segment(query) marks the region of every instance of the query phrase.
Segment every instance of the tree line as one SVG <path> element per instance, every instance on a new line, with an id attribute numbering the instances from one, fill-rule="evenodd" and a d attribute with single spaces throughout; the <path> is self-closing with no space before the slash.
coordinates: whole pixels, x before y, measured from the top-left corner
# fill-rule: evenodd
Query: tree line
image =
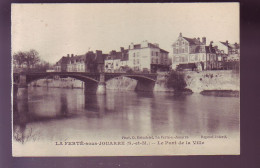
<path id="1" fill-rule="evenodd" d="M 48 62 L 41 60 L 39 54 L 36 50 L 32 49 L 28 51 L 20 51 L 13 54 L 13 60 L 14 70 L 25 71 L 37 71 L 41 72 L 42 71 L 46 71 L 49 67 L 50 69 L 50 65 Z"/>

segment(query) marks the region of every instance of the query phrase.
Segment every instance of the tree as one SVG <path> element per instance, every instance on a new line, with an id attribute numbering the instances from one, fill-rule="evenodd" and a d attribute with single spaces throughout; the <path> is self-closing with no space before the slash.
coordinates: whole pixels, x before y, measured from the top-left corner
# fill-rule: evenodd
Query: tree
<path id="1" fill-rule="evenodd" d="M 36 50 L 32 49 L 28 52 L 27 53 L 27 54 L 25 58 L 25 62 L 27 66 L 28 70 L 29 69 L 33 67 L 40 61 L 39 54 Z"/>
<path id="2" fill-rule="evenodd" d="M 14 53 L 13 58 L 15 62 L 15 63 L 19 65 L 20 68 L 21 66 L 21 65 L 25 63 L 27 67 L 28 70 L 33 67 L 40 61 L 39 54 L 36 50 L 32 49 L 30 51 L 26 51 L 24 52 L 20 51 L 16 53 Z"/>
<path id="3" fill-rule="evenodd" d="M 26 53 L 24 52 L 19 51 L 18 53 L 14 53 L 13 58 L 16 64 L 20 67 L 21 67 L 21 66 L 25 61 Z"/>
<path id="4" fill-rule="evenodd" d="M 172 71 L 169 76 L 168 80 L 167 81 L 167 87 L 172 88 L 176 91 L 181 91 L 185 90 L 185 88 L 187 85 L 184 78 L 184 74 L 174 71 Z"/>

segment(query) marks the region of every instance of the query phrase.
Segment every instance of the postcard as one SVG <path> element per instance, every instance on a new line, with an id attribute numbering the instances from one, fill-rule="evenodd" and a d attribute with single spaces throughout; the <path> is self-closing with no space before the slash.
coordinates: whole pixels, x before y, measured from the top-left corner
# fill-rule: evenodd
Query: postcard
<path id="1" fill-rule="evenodd" d="M 240 48 L 239 3 L 85 3 L 81 4 L 67 3 L 28 3 L 13 3 L 11 12 L 12 26 L 12 151 L 13 157 L 36 156 L 160 156 L 191 155 L 240 155 Z"/>

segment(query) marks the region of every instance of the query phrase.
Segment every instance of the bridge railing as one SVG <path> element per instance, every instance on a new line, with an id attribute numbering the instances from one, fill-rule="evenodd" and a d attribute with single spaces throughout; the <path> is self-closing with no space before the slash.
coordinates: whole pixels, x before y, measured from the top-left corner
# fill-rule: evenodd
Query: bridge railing
<path id="1" fill-rule="evenodd" d="M 134 74 L 139 75 L 157 75 L 157 73 L 153 73 L 149 72 L 151 73 L 135 72 L 130 73 L 124 72 L 118 72 L 114 73 L 110 72 L 99 73 L 85 72 L 27 72 L 25 73 L 21 73 L 24 74 L 36 75 L 47 74 L 51 74 L 55 75 L 56 74 L 78 74 L 87 75 L 85 74 L 91 75 L 95 75 L 106 74 L 110 75 L 111 73 L 111 75 L 115 74 L 130 75 L 136 75 Z M 16 75 L 21 74 L 19 73 L 13 73 Z"/>

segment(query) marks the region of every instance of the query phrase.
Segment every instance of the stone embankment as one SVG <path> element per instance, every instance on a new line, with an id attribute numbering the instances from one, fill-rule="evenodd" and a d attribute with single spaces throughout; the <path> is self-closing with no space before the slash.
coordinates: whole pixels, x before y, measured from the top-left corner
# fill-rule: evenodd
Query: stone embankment
<path id="1" fill-rule="evenodd" d="M 219 70 L 217 71 L 207 71 L 197 72 L 191 71 L 185 72 L 185 80 L 187 85 L 186 88 L 191 90 L 195 93 L 199 93 L 203 91 L 239 91 L 240 89 L 240 78 L 239 73 L 231 70 Z"/>
<path id="2" fill-rule="evenodd" d="M 190 90 L 195 93 L 200 93 L 209 95 L 210 94 L 217 95 L 221 94 L 222 95 L 237 95 L 240 89 L 240 77 L 238 72 L 236 72 L 229 70 L 220 70 L 216 71 L 203 71 L 199 72 L 191 71 L 183 72 L 185 77 L 184 77 L 186 84 L 187 84 L 186 89 Z M 135 90 L 135 89 L 137 82 L 135 80 L 123 77 L 119 78 L 113 79 L 107 82 L 107 89 L 124 90 Z M 168 88 L 166 85 L 167 79 L 169 74 L 167 73 L 159 73 L 157 80 L 154 87 L 154 91 L 161 91 L 165 92 L 174 91 L 172 88 Z"/>

